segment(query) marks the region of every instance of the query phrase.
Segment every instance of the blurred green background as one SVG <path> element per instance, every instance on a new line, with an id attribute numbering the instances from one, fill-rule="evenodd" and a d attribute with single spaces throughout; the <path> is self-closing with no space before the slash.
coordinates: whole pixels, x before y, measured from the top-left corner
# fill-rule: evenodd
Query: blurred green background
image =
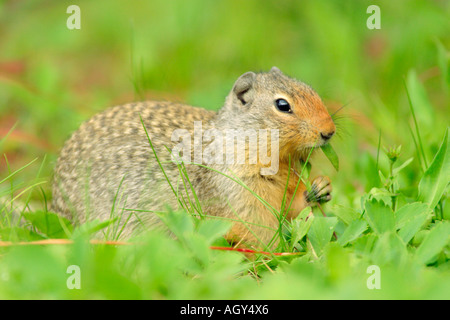
<path id="1" fill-rule="evenodd" d="M 325 208 L 352 208 L 357 215 L 371 188 L 383 186 L 377 170 L 387 173 L 390 164 L 382 148 L 402 145 L 400 163 L 415 158 L 396 179 L 399 206 L 417 198 L 417 186 L 442 141 L 450 119 L 449 96 L 450 0 L 372 1 L 346 1 L 176 0 L 128 1 L 104 0 L 88 1 L 0 0 L 0 166 L 0 198 L 10 199 L 2 210 L 12 212 L 12 205 L 40 210 L 51 197 L 50 181 L 56 157 L 64 142 L 83 121 L 110 106 L 137 100 L 156 99 L 179 101 L 215 110 L 219 109 L 236 79 L 246 71 L 266 71 L 275 65 L 286 73 L 311 85 L 321 96 L 331 113 L 337 112 L 338 135 L 331 142 L 340 159 L 340 172 L 336 171 L 319 151 L 315 157 L 312 169 L 332 177 L 334 198 Z M 12 272 L 0 274 L 0 280 L 14 285 L 4 286 L 5 297 L 75 298 L 80 297 L 98 298 L 135 297 L 172 298 L 188 297 L 253 298 L 256 291 L 260 297 L 334 298 L 336 291 L 343 298 L 448 297 L 449 244 L 437 236 L 439 258 L 429 261 L 437 265 L 436 272 L 422 264 L 416 269 L 394 264 L 382 295 L 367 291 L 365 284 L 365 264 L 370 262 L 365 240 L 373 240 L 372 234 L 367 234 L 351 245 L 352 254 L 331 242 L 328 253 L 315 266 L 300 257 L 287 267 L 286 277 L 282 271 L 261 288 L 246 276 L 232 283 L 240 257 L 220 255 L 194 285 L 175 267 L 178 256 L 187 253 L 168 240 L 164 240 L 169 250 L 157 246 L 162 240 L 156 237 L 139 250 L 146 259 L 129 260 L 122 271 L 123 251 L 133 257 L 134 249 L 99 248 L 88 260 L 91 279 L 100 279 L 98 292 L 78 295 L 64 288 L 66 262 L 60 255 L 82 257 L 90 250 L 81 245 L 70 254 L 60 248 L 18 249 L 0 261 Z M 68 5 L 77 4 L 81 10 L 81 30 L 69 30 L 66 26 Z M 381 29 L 368 30 L 366 23 L 371 14 L 365 11 L 374 3 L 381 9 Z M 384 250 L 384 244 L 392 240 L 389 236 L 380 239 L 377 255 L 386 252 L 396 258 L 396 250 Z M 445 194 L 440 206 L 442 220 L 450 218 L 450 209 Z M 37 158 L 35 162 L 14 175 L 14 182 L 4 178 Z M 31 258 L 40 276 L 27 273 Z M 408 249 L 412 253 L 422 240 L 414 238 Z M 145 277 L 129 281 L 129 269 Z M 355 258 L 361 256 L 364 267 L 355 268 Z M 360 273 L 357 282 L 350 271 L 350 266 Z M 155 255 L 162 264 L 153 267 Z M 417 126 L 414 122 L 410 100 L 416 116 Z M 146 273 L 149 265 L 158 270 Z M 54 277 L 57 268 L 64 276 Z M 297 296 L 289 294 L 297 289 L 301 291 Z M 196 257 L 189 256 L 186 261 L 194 261 Z M 335 287 L 328 287 L 328 279 Z"/>

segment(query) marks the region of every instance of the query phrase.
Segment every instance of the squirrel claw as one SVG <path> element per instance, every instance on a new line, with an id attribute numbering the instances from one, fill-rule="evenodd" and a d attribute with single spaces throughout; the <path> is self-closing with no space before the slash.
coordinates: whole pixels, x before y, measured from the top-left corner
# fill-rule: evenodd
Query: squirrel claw
<path id="1" fill-rule="evenodd" d="M 313 180 L 310 191 L 305 191 L 305 195 L 307 203 L 316 203 L 314 202 L 322 203 L 327 202 L 331 200 L 331 190 L 332 192 L 331 180 L 326 176 L 318 176 Z"/>

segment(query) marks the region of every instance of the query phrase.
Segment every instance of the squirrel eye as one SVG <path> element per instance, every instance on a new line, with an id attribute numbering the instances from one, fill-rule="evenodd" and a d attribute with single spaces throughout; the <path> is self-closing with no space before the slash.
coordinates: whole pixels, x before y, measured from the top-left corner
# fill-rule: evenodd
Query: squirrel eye
<path id="1" fill-rule="evenodd" d="M 282 112 L 291 113 L 292 113 L 292 111 L 291 107 L 288 102 L 284 99 L 277 99 L 275 102 L 275 104 L 278 110 Z"/>

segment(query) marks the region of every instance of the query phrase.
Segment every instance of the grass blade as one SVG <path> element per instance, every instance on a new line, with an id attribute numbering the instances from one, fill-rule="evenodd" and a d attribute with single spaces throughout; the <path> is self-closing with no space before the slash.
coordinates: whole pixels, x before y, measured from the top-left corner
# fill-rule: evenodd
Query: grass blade
<path id="1" fill-rule="evenodd" d="M 339 159 L 335 151 L 329 143 L 322 146 L 321 147 L 322 150 L 325 155 L 331 163 L 336 170 L 337 171 L 339 171 Z"/>
<path id="2" fill-rule="evenodd" d="M 416 117 L 415 114 L 412 101 L 411 98 L 407 85 L 404 79 L 404 85 L 407 95 L 411 112 L 414 122 L 417 136 L 419 149 L 421 153 L 423 160 L 423 162 L 426 168 L 428 167 L 426 157 L 424 151 L 422 142 Z"/>
<path id="3" fill-rule="evenodd" d="M 425 172 L 418 186 L 419 190 L 418 199 L 428 204 L 430 208 L 434 209 L 442 196 L 450 180 L 450 162 L 448 132 L 449 130 L 447 129 L 442 143 L 431 164 Z"/>

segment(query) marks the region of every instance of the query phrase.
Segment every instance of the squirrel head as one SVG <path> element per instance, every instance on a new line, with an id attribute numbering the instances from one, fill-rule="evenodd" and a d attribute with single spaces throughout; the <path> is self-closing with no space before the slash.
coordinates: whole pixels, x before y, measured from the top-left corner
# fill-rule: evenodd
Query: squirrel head
<path id="1" fill-rule="evenodd" d="M 217 124 L 223 127 L 231 128 L 278 129 L 279 133 L 279 155 L 281 161 L 288 161 L 289 156 L 294 159 L 305 159 L 311 149 L 327 143 L 337 130 L 331 117 L 318 94 L 309 86 L 304 83 L 285 75 L 275 66 L 269 72 L 259 73 L 249 72 L 245 73 L 238 78 L 226 99 L 224 107 L 219 111 Z"/>

